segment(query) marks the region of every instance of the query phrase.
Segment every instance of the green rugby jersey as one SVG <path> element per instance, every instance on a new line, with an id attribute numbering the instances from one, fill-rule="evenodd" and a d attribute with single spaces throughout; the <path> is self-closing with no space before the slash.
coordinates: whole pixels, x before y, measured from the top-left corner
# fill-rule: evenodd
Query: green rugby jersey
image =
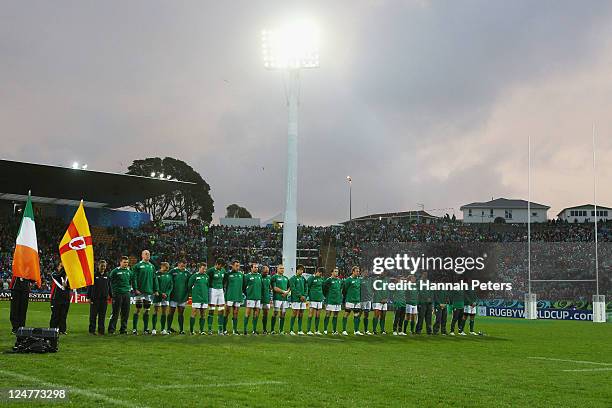
<path id="1" fill-rule="evenodd" d="M 406 292 L 406 298 L 407 304 L 409 304 L 415 307 L 418 303 L 418 289 L 417 291 L 418 286 L 418 282 L 415 282 L 416 287 L 412 290 L 408 289 Z"/>
<path id="2" fill-rule="evenodd" d="M 361 302 L 361 279 L 358 277 L 352 278 L 354 277 L 348 277 L 344 279 L 343 286 L 343 293 L 345 296 L 345 302 L 352 303 L 357 303 Z"/>
<path id="3" fill-rule="evenodd" d="M 188 288 L 187 284 L 190 277 L 190 273 L 186 269 L 182 270 L 178 268 L 174 268 L 168 272 L 173 277 L 173 288 L 170 301 L 171 300 L 178 303 L 182 303 L 187 301 L 188 297 Z"/>
<path id="4" fill-rule="evenodd" d="M 141 292 L 141 294 L 148 295 L 152 294 L 157 291 L 157 281 L 155 278 L 155 269 L 154 265 L 150 262 L 146 261 L 141 261 L 132 266 L 133 280 L 133 284 L 134 290 L 137 290 Z"/>
<path id="5" fill-rule="evenodd" d="M 244 275 L 242 271 L 231 271 L 227 273 L 225 278 L 226 282 L 226 287 L 225 300 L 235 302 L 243 302 L 243 287 Z"/>
<path id="6" fill-rule="evenodd" d="M 158 296 L 154 296 L 154 302 L 158 303 L 163 300 L 170 300 L 170 296 L 172 292 L 173 288 L 173 276 L 168 272 L 163 273 L 157 272 L 156 276 L 158 291 Z M 165 299 L 162 297 L 162 293 L 166 295 Z"/>
<path id="7" fill-rule="evenodd" d="M 130 269 L 126 268 L 121 268 L 119 267 L 114 269 L 109 273 L 108 277 L 111 287 L 112 295 L 114 296 L 118 295 L 129 294 L 131 289 L 132 277 L 132 273 Z"/>
<path id="8" fill-rule="evenodd" d="M 260 273 L 256 272 L 254 273 L 249 273 L 244 275 L 244 289 L 246 296 L 247 300 L 262 300 L 262 277 Z"/>
<path id="9" fill-rule="evenodd" d="M 464 297 L 463 291 L 459 290 L 454 290 L 456 291 L 450 291 L 449 293 L 450 301 L 452 305 L 453 309 L 454 308 L 462 309 L 465 306 Z"/>
<path id="10" fill-rule="evenodd" d="M 306 283 L 308 297 L 311 302 L 321 302 L 324 300 L 323 289 L 323 285 L 325 281 L 323 277 L 319 276 L 311 275 L 308 279 Z"/>
<path id="11" fill-rule="evenodd" d="M 325 300 L 326 304 L 331 305 L 340 305 L 342 302 L 342 280 L 336 277 L 329 277 L 324 281 L 323 291 L 325 296 Z"/>
<path id="12" fill-rule="evenodd" d="M 217 269 L 213 266 L 208 269 L 207 273 L 209 277 L 209 284 L 210 288 L 219 289 L 223 289 L 224 285 L 224 279 L 226 272 L 225 268 Z"/>
<path id="13" fill-rule="evenodd" d="M 377 287 L 381 290 L 373 290 L 372 301 L 375 303 L 381 303 L 389 300 L 389 291 L 387 286 L 389 282 L 389 277 L 381 277 L 378 279 Z"/>
<path id="14" fill-rule="evenodd" d="M 420 284 L 421 281 L 417 281 L 418 295 L 418 304 L 423 304 L 432 303 L 433 301 L 433 292 L 425 287 L 422 290 Z"/>
<path id="15" fill-rule="evenodd" d="M 370 301 L 374 301 L 374 291 L 373 284 L 374 286 L 374 281 L 378 279 L 378 277 L 375 278 L 371 276 L 365 278 L 361 278 L 361 301 L 363 302 Z"/>
<path id="16" fill-rule="evenodd" d="M 205 273 L 196 273 L 191 275 L 188 282 L 188 287 L 191 292 L 192 296 L 192 303 L 209 304 L 209 276 Z"/>
<path id="17" fill-rule="evenodd" d="M 472 304 L 476 305 L 477 301 L 477 297 L 475 291 L 471 290 L 468 290 L 464 291 L 464 303 L 467 307 L 467 305 L 472 305 Z"/>
<path id="18" fill-rule="evenodd" d="M 278 274 L 273 275 L 271 279 L 271 285 L 272 289 L 277 288 L 283 290 L 287 290 L 289 285 L 289 280 L 286 276 Z M 273 291 L 273 300 L 288 300 L 287 297 L 283 297 L 281 293 L 277 293 L 276 291 Z"/>
<path id="19" fill-rule="evenodd" d="M 434 302 L 434 306 L 438 306 L 442 304 L 447 304 L 449 303 L 449 299 L 448 292 L 443 290 L 436 290 L 438 291 L 434 291 L 433 296 Z"/>
<path id="20" fill-rule="evenodd" d="M 306 284 L 305 279 L 303 275 L 297 276 L 299 275 L 293 275 L 289 280 L 289 286 L 291 290 L 291 302 L 303 302 L 299 297 L 306 296 Z"/>
<path id="21" fill-rule="evenodd" d="M 407 292 L 402 290 L 393 290 L 395 291 L 390 291 L 390 297 L 393 303 L 393 306 L 395 310 L 405 310 L 407 302 L 406 301 L 406 296 Z"/>
<path id="22" fill-rule="evenodd" d="M 262 297 L 261 299 L 263 304 L 269 304 L 269 303 L 271 299 L 271 277 L 269 274 L 265 276 L 262 275 Z"/>

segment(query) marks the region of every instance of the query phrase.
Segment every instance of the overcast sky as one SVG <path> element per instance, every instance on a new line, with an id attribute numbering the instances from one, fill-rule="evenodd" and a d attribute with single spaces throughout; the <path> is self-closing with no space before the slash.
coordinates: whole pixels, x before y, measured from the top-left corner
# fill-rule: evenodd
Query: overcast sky
<path id="1" fill-rule="evenodd" d="M 612 207 L 612 1 L 325 1 L 321 2 L 197 1 L 3 1 L 0 9 L 0 158 L 59 165 L 86 161 L 91 169 L 123 173 L 134 158 L 174 156 L 191 164 L 209 182 L 218 218 L 230 202 L 246 206 L 255 217 L 266 219 L 283 211 L 285 190 L 286 110 L 282 73 L 263 70 L 261 58 L 261 29 L 304 16 L 317 22 L 321 31 L 321 68 L 302 73 L 299 146 L 299 221 L 308 224 L 332 224 L 348 219 L 348 175 L 353 177 L 353 215 L 414 209 L 421 203 L 434 214 L 457 213 L 461 204 L 501 197 L 527 199 L 527 135 L 533 136 L 532 200 L 551 206 L 551 219 L 561 208 L 593 201 L 591 127 L 597 123 L 598 203 Z"/>

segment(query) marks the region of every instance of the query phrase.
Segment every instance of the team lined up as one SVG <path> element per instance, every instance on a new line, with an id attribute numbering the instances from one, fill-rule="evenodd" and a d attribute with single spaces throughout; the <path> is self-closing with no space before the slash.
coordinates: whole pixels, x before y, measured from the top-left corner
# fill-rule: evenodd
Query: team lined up
<path id="1" fill-rule="evenodd" d="M 332 324 L 331 334 L 338 335 L 338 319 L 342 308 L 342 335 L 348 335 L 347 328 L 348 319 L 353 315 L 353 330 L 355 335 L 385 333 L 386 312 L 394 310 L 393 335 L 407 335 L 409 326 L 411 333 L 420 334 L 424 326 L 428 334 L 446 334 L 447 305 L 452 307 L 451 335 L 456 325 L 462 335 L 465 322 L 469 317 L 470 331 L 474 335 L 475 299 L 470 299 L 469 294 L 420 290 L 391 293 L 387 290 L 374 290 L 373 279 L 394 280 L 388 277 L 362 275 L 359 266 L 353 267 L 349 277 L 341 280 L 337 267 L 324 279 L 325 268 L 320 267 L 308 278 L 303 277 L 304 267 L 298 264 L 294 277 L 285 277 L 283 265 L 276 267 L 276 274 L 271 275 L 269 267 L 251 263 L 248 273 L 242 272 L 239 260 L 232 261 L 227 270 L 224 260 L 218 259 L 210 269 L 206 263 L 200 263 L 196 273 L 189 272 L 184 261 L 180 261 L 173 270 L 163 261 L 158 272 L 150 261 L 149 251 L 144 250 L 140 261 L 130 269 L 128 257 L 122 257 L 120 265 L 107 274 L 104 261 L 100 265 L 88 293 L 90 301 L 90 333 L 104 334 L 107 296 L 112 297 L 112 311 L 107 332 L 114 333 L 120 316 L 120 333 L 127 333 L 131 292 L 135 295 L 135 311 L 132 317 L 132 334 L 138 334 L 139 319 L 142 314 L 143 334 L 157 334 L 157 324 L 159 319 L 161 334 L 177 333 L 184 334 L 184 312 L 190 295 L 192 300 L 188 331 L 194 335 L 197 318 L 201 335 L 228 335 L 228 322 L 232 321 L 231 334 L 259 334 L 258 325 L 261 316 L 263 334 L 285 334 L 286 311 L 290 309 L 289 334 L 303 335 L 304 310 L 308 309 L 306 328 L 306 335 L 328 334 L 330 320 Z M 241 331 L 238 322 L 239 310 L 243 305 L 245 309 Z M 320 331 L 320 318 L 324 310 L 323 332 Z M 178 331 L 172 328 L 176 314 L 178 322 Z M 374 315 L 370 332 L 369 317 L 371 310 Z M 149 332 L 150 306 L 154 308 Z M 432 328 L 432 313 L 437 317 Z M 215 316 L 218 324 L 213 332 Z M 359 330 L 363 319 L 363 332 Z"/>

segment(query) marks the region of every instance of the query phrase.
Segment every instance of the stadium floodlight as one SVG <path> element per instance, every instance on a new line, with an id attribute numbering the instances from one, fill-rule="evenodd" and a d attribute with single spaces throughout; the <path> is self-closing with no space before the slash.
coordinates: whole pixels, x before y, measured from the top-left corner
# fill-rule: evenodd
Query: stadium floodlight
<path id="1" fill-rule="evenodd" d="M 155 177 L 156 173 L 155 172 L 151 172 L 150 175 L 150 177 L 153 177 L 151 178 Z"/>
<path id="2" fill-rule="evenodd" d="M 351 176 L 347 176 L 346 179 L 349 185 L 349 222 L 352 222 L 352 180 Z"/>
<path id="3" fill-rule="evenodd" d="M 160 173 L 159 176 L 160 179 L 163 179 L 164 178 L 164 174 L 162 173 Z"/>
<path id="4" fill-rule="evenodd" d="M 318 30 L 315 25 L 303 20 L 274 29 L 267 29 L 262 31 L 263 64 L 266 69 L 285 71 L 288 75 L 288 82 L 286 86 L 286 93 L 288 109 L 287 170 L 287 179 L 286 200 L 283 227 L 283 249 L 282 258 L 287 276 L 295 275 L 296 268 L 297 242 L 297 160 L 298 156 L 297 147 L 298 125 L 299 83 L 299 73 L 301 69 L 319 67 L 319 37 Z"/>
<path id="5" fill-rule="evenodd" d="M 81 169 L 85 170 L 89 167 L 87 166 L 89 165 L 85 164 L 81 166 Z"/>
<path id="6" fill-rule="evenodd" d="M 167 175 L 166 178 L 168 180 L 169 180 L 173 177 L 171 175 Z"/>
<path id="7" fill-rule="evenodd" d="M 79 167 L 79 163 L 75 161 L 74 163 L 73 161 L 72 168 L 74 169 L 78 169 Z"/>

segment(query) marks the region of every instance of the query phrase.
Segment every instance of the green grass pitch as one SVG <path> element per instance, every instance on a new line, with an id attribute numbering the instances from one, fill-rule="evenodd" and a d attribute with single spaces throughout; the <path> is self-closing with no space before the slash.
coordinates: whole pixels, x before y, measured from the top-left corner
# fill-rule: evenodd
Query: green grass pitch
<path id="1" fill-rule="evenodd" d="M 88 305 L 71 305 L 68 324 L 68 335 L 61 338 L 59 354 L 37 355 L 1 354 L 0 359 L 0 388 L 48 388 L 52 386 L 69 388 L 69 402 L 46 403 L 16 402 L 7 406 L 58 407 L 62 406 L 147 407 L 269 407 L 286 406 L 323 407 L 407 407 L 412 406 L 503 407 L 523 406 L 540 407 L 612 407 L 612 325 L 565 321 L 528 321 L 515 319 L 477 318 L 476 329 L 485 332 L 486 336 L 449 337 L 435 336 L 404 337 L 382 336 L 347 337 L 233 336 L 91 336 L 87 334 Z M 15 338 L 9 334 L 9 302 L 1 302 L 0 307 L 0 345 L 3 351 L 11 350 Z M 29 303 L 28 326 L 47 327 L 50 315 L 48 303 Z"/>

